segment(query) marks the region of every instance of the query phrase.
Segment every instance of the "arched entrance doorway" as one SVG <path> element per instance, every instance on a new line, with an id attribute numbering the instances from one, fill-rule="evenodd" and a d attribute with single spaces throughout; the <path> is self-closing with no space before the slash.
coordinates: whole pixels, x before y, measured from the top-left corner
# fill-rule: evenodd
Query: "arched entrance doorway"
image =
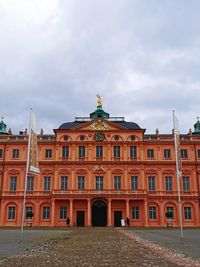
<path id="1" fill-rule="evenodd" d="M 96 200 L 92 205 L 92 226 L 106 226 L 107 224 L 107 206 L 105 202 L 101 200 Z"/>

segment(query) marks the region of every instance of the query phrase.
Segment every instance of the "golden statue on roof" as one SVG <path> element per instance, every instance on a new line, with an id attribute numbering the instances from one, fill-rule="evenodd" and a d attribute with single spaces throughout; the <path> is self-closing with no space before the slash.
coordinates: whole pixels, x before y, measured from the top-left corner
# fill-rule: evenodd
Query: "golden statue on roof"
<path id="1" fill-rule="evenodd" d="M 102 106 L 102 101 L 103 103 L 101 96 L 100 95 L 96 95 L 97 97 L 97 104 L 98 106 Z"/>

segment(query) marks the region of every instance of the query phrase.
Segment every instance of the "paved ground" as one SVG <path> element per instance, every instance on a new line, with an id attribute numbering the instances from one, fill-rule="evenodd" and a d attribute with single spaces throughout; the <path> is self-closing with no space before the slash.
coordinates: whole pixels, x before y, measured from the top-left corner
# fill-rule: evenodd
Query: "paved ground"
<path id="1" fill-rule="evenodd" d="M 28 250 L 17 256 L 0 258 L 0 266 L 7 267 L 13 266 L 18 267 L 45 266 L 63 266 L 88 266 L 116 266 L 120 267 L 127 266 L 156 266 L 167 266 L 174 267 L 185 265 L 178 265 L 168 260 L 137 242 L 137 241 L 128 237 L 114 228 L 74 228 L 74 229 L 62 231 L 29 231 L 25 233 L 25 243 L 21 251 L 23 251 L 28 243 L 31 248 L 30 238 L 34 237 L 34 248 Z M 5 247 L 6 246 L 9 250 L 9 243 L 11 243 L 11 254 L 15 251 L 16 253 L 16 248 L 13 244 L 16 240 L 16 230 L 2 231 L 1 229 L 0 234 L 0 241 L 3 234 L 4 238 L 4 242 L 1 242 L 1 246 L 7 240 Z M 41 241 L 38 244 L 38 235 L 42 235 Z"/>
<path id="2" fill-rule="evenodd" d="M 180 238 L 180 231 L 177 229 L 171 229 L 153 230 L 151 229 L 139 230 L 132 228 L 128 230 L 132 231 L 141 237 L 141 238 L 150 240 L 156 243 L 175 250 L 176 251 L 184 254 L 189 257 L 200 260 L 200 229 L 187 229 L 183 230 L 183 241 L 181 245 Z"/>
<path id="3" fill-rule="evenodd" d="M 62 230 L 49 230 L 45 229 L 41 230 L 36 229 L 34 230 L 28 228 L 24 230 L 23 241 L 24 242 L 20 242 L 20 230 L 18 229 L 0 229 L 0 257 L 17 255 L 21 253 L 22 253 L 28 249 L 35 247 L 38 243 L 44 242 L 53 238 L 61 236 L 67 233 L 68 235 L 70 231 Z"/>

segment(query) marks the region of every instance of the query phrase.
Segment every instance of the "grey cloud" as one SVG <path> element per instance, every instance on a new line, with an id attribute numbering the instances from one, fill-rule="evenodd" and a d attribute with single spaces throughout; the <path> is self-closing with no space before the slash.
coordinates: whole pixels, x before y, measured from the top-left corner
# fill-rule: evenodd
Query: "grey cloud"
<path id="1" fill-rule="evenodd" d="M 96 93 L 102 94 L 104 102 L 104 109 L 112 115 L 126 116 L 128 120 L 137 122 L 150 133 L 158 128 L 163 132 L 170 132 L 172 127 L 171 111 L 176 108 L 182 132 L 187 132 L 193 125 L 199 112 L 198 105 L 200 100 L 199 91 L 199 69 L 200 39 L 199 30 L 200 18 L 198 12 L 200 5 L 199 1 L 173 0 L 162 2 L 155 0 L 148 1 L 126 0 L 95 0 L 72 0 L 27 1 L 23 0 L 13 1 L 0 1 L 0 33 L 3 37 L 0 44 L 0 92 L 1 98 L 0 115 L 4 116 L 7 124 L 16 132 L 27 127 L 28 110 L 32 106 L 38 118 L 38 127 L 50 133 L 63 122 L 73 120 L 75 116 L 86 116 L 96 108 Z"/>

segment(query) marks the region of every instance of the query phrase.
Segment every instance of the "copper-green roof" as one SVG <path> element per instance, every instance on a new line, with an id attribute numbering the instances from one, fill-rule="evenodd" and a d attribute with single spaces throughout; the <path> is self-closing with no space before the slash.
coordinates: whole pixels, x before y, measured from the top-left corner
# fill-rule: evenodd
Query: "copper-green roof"
<path id="1" fill-rule="evenodd" d="M 4 134 L 8 134 L 6 130 L 7 125 L 3 122 L 3 118 L 2 117 L 0 124 L 0 135 Z"/>

